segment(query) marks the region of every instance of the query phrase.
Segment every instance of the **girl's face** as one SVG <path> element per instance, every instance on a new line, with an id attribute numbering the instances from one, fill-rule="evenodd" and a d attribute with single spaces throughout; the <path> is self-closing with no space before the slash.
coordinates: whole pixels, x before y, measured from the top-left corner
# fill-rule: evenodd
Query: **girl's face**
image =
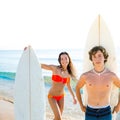
<path id="1" fill-rule="evenodd" d="M 104 65 L 104 61 L 105 59 L 103 54 L 100 50 L 98 51 L 97 51 L 95 55 L 92 55 L 92 61 L 94 65 Z"/>
<path id="2" fill-rule="evenodd" d="M 66 68 L 67 67 L 69 63 L 69 59 L 67 55 L 66 54 L 62 54 L 60 57 L 60 62 L 62 66 L 62 67 Z"/>

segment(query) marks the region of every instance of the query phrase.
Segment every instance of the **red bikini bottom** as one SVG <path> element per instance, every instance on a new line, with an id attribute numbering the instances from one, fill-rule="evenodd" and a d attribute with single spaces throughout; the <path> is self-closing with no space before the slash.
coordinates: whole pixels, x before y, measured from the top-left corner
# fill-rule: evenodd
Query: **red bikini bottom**
<path id="1" fill-rule="evenodd" d="M 65 94 L 63 94 L 59 96 L 53 96 L 49 94 L 48 93 L 48 98 L 53 98 L 57 101 L 58 101 L 65 96 L 63 95 Z"/>

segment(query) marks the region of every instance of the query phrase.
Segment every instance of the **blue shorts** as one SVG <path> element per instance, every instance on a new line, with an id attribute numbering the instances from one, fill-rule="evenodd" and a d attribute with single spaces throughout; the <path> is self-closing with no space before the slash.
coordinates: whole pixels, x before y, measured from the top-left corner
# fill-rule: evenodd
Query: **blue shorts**
<path id="1" fill-rule="evenodd" d="M 88 106 L 87 105 L 85 116 L 85 120 L 112 120 L 112 117 L 111 108 L 112 107 L 108 106 L 104 108 L 92 108 Z"/>

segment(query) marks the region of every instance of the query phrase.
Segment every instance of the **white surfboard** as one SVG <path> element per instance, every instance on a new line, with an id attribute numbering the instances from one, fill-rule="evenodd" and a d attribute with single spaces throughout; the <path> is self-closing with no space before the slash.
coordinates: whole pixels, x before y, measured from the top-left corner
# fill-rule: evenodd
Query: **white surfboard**
<path id="1" fill-rule="evenodd" d="M 92 63 L 89 59 L 89 56 L 88 51 L 95 46 L 99 46 L 100 45 L 104 47 L 107 51 L 109 55 L 108 62 L 107 60 L 106 67 L 117 74 L 117 68 L 116 55 L 113 41 L 110 33 L 108 28 L 107 28 L 106 24 L 103 19 L 102 19 L 100 15 L 99 15 L 93 23 L 89 31 L 86 43 L 85 50 L 84 60 L 83 60 L 84 62 L 83 67 L 83 71 L 85 72 L 90 70 L 94 68 L 93 67 Z M 117 104 L 118 100 L 118 88 L 114 86 L 113 86 L 110 103 L 112 107 L 113 110 L 113 107 Z M 86 105 L 87 99 L 87 94 L 85 88 L 83 90 L 85 96 L 84 97 L 84 101 Z"/>
<path id="2" fill-rule="evenodd" d="M 45 120 L 45 93 L 44 82 L 42 78 L 42 73 L 40 65 L 34 52 L 32 48 L 29 46 L 23 53 L 20 59 L 17 70 L 16 74 L 15 83 L 15 94 L 14 98 L 15 116 L 15 120 Z"/>

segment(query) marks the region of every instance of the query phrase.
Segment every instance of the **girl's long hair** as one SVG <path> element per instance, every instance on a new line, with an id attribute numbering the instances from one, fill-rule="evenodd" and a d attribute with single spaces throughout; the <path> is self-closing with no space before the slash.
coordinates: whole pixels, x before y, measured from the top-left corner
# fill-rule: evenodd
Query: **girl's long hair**
<path id="1" fill-rule="evenodd" d="M 66 55 L 68 56 L 69 60 L 69 62 L 67 68 L 68 72 L 74 80 L 75 78 L 76 80 L 76 70 L 69 55 L 67 52 L 62 52 L 59 54 L 58 61 L 59 63 L 61 68 L 62 68 L 61 61 L 61 55 L 65 54 Z"/>

